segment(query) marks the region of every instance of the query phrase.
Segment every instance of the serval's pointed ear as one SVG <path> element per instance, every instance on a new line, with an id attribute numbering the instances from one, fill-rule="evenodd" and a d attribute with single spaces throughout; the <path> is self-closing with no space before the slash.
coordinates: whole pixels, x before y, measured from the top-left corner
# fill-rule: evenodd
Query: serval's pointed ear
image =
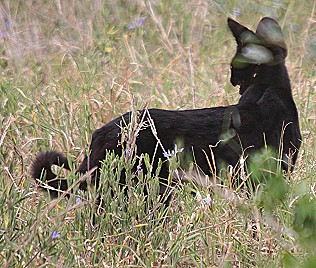
<path id="1" fill-rule="evenodd" d="M 287 53 L 287 49 L 284 38 L 281 28 L 277 22 L 273 19 L 269 17 L 264 17 L 259 23 L 256 32 L 256 34 L 262 38 L 267 44 L 268 45 L 277 46 L 281 48 L 285 54 L 286 57 Z"/>
<path id="2" fill-rule="evenodd" d="M 236 40 L 237 44 L 242 46 L 243 45 L 249 43 L 257 43 L 260 41 L 259 40 L 254 32 L 253 32 L 246 27 L 240 24 L 234 20 L 230 18 L 228 18 L 228 25 L 232 33 Z"/>

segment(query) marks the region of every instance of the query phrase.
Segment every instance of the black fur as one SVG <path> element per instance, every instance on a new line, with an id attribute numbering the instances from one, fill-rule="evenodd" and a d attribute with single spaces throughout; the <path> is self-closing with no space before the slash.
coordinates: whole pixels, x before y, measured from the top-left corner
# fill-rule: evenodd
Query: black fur
<path id="1" fill-rule="evenodd" d="M 177 141 L 181 141 L 188 155 L 194 151 L 194 159 L 205 174 L 211 175 L 213 167 L 209 165 L 206 155 L 211 159 L 211 153 L 209 145 L 218 145 L 212 148 L 216 160 L 216 164 L 223 163 L 235 166 L 246 148 L 245 154 L 248 154 L 263 147 L 267 144 L 276 150 L 283 148 L 284 169 L 292 168 L 296 160 L 301 141 L 297 110 L 292 97 L 290 82 L 285 64 L 287 50 L 280 27 L 272 18 L 264 18 L 260 22 L 255 33 L 233 20 L 228 18 L 228 25 L 237 42 L 237 51 L 232 61 L 231 68 L 231 82 L 234 86 L 239 85 L 241 97 L 237 105 L 191 110 L 172 111 L 168 110 L 152 109 L 141 111 L 139 117 L 148 122 L 152 119 L 161 143 L 165 149 L 172 149 Z M 127 113 L 120 117 L 116 118 L 93 133 L 89 156 L 85 157 L 77 172 L 82 174 L 94 167 L 100 167 L 100 163 L 105 157 L 106 150 L 111 150 L 118 154 L 122 154 L 122 147 L 118 145 L 121 140 L 121 133 L 122 117 L 124 122 L 130 123 L 131 113 Z M 136 140 L 137 156 L 147 152 L 154 160 L 154 170 L 157 166 L 158 159 L 163 158 L 163 148 L 157 144 L 157 139 L 149 126 L 141 129 Z M 65 168 L 69 168 L 65 157 L 55 152 L 40 153 L 34 161 L 32 169 L 34 178 L 40 179 L 41 171 L 46 170 L 46 181 L 55 177 L 50 168 L 52 164 L 63 164 Z M 168 166 L 164 163 L 159 176 L 165 180 L 168 176 Z M 60 189 L 68 188 L 65 180 L 61 180 Z M 94 172 L 94 176 L 98 184 L 98 172 Z M 81 188 L 86 189 L 86 183 L 82 182 Z M 161 193 L 167 188 L 161 184 Z M 230 137 L 224 141 L 220 141 L 224 137 Z M 52 186 L 56 186 L 56 183 L 47 183 Z M 124 176 L 120 181 L 124 184 Z M 291 162 L 285 159 L 291 157 Z"/>
<path id="2" fill-rule="evenodd" d="M 68 186 L 66 180 L 55 180 L 56 176 L 51 169 L 52 165 L 62 166 L 70 171 L 70 169 L 67 158 L 59 152 L 53 151 L 43 152 L 38 154 L 32 165 L 32 177 L 36 179 L 45 178 L 48 185 L 56 189 L 67 190 Z M 58 191 L 50 190 L 51 197 L 58 197 Z"/>

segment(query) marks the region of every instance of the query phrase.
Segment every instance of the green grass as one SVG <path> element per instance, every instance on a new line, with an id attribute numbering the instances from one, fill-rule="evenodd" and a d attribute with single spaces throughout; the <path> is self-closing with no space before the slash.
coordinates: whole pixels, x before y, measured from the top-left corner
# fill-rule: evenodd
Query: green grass
<path id="1" fill-rule="evenodd" d="M 73 1 L 19 1 L 3 0 L 0 5 L 1 18 L 0 61 L 0 267 L 241 267 L 314 267 L 316 263 L 316 198 L 315 194 L 316 132 L 315 4 L 313 0 L 299 1 L 249 1 L 219 0 L 199 1 L 188 0 L 134 1 Z M 130 173 L 131 159 L 121 159 L 109 154 L 102 168 L 102 187 L 96 191 L 78 192 L 69 199 L 61 198 L 52 201 L 48 195 L 39 191 L 28 173 L 36 152 L 53 149 L 66 153 L 78 166 L 88 148 L 92 131 L 127 111 L 147 106 L 169 109 L 187 109 L 232 104 L 238 100 L 238 91 L 229 84 L 229 64 L 235 52 L 235 43 L 226 26 L 227 16 L 235 18 L 233 11 L 240 8 L 239 21 L 253 30 L 263 16 L 274 16 L 283 28 L 289 51 L 287 65 L 292 83 L 293 93 L 299 112 L 303 143 L 294 173 L 283 175 L 272 173 L 268 182 L 249 197 L 240 189 L 233 191 L 229 186 L 229 174 L 222 178 L 224 185 L 221 189 L 182 184 L 174 189 L 175 194 L 170 207 L 166 209 L 158 201 L 158 180 L 155 174 L 137 174 L 139 184 L 127 183 L 127 197 L 118 187 L 119 169 Z M 146 17 L 143 26 L 130 30 L 131 22 L 137 22 L 140 17 Z M 101 194 L 104 207 L 95 208 L 97 194 Z M 66 175 L 74 182 L 78 180 L 73 171 Z M 149 198 L 144 196 L 144 186 L 149 190 Z M 212 200 L 209 205 L 204 200 L 209 194 Z M 146 165 L 150 166 L 150 159 L 144 159 Z M 116 193 L 111 197 L 111 189 Z"/>

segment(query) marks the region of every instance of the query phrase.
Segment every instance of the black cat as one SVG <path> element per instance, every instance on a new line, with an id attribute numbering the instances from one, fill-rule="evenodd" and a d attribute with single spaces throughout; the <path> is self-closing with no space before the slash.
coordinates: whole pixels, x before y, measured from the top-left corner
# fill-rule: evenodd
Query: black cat
<path id="1" fill-rule="evenodd" d="M 212 175 L 217 165 L 223 164 L 235 166 L 239 161 L 242 154 L 246 155 L 267 145 L 277 150 L 282 149 L 283 168 L 292 170 L 296 160 L 301 141 L 297 110 L 292 95 L 290 82 L 285 64 L 287 50 L 281 29 L 277 22 L 270 18 L 263 18 L 260 22 L 255 33 L 232 19 L 228 19 L 228 25 L 237 42 L 237 51 L 231 63 L 231 82 L 234 86 L 239 85 L 241 96 L 239 102 L 235 105 L 201 109 L 172 111 L 168 110 L 152 109 L 140 111 L 137 117 L 141 126 L 135 140 L 136 147 L 134 152 L 139 156 L 146 153 L 153 159 L 153 171 L 157 167 L 159 158 L 165 159 L 168 154 L 168 149 L 173 149 L 178 141 L 184 149 L 183 155 L 187 156 L 183 166 L 192 158 L 205 174 Z M 84 174 L 92 168 L 97 167 L 92 176 L 97 185 L 99 176 L 98 172 L 107 150 L 113 151 L 117 154 L 129 153 L 121 126 L 130 124 L 132 113 L 126 113 L 96 130 L 93 134 L 89 154 L 84 159 L 76 173 Z M 38 154 L 32 165 L 32 176 L 36 179 L 43 179 L 40 174 L 45 174 L 44 178 L 50 186 L 63 190 L 67 190 L 67 183 L 65 179 L 52 180 L 57 176 L 50 170 L 53 164 L 69 169 L 68 161 L 64 155 L 54 151 L 49 151 Z M 159 175 L 162 182 L 168 178 L 168 161 L 164 162 Z M 166 185 L 161 183 L 161 194 L 166 190 Z M 86 182 L 81 182 L 80 189 L 86 189 Z M 126 182 L 123 175 L 120 183 Z M 54 197 L 57 193 L 50 191 Z M 211 160 L 215 157 L 215 164 Z"/>

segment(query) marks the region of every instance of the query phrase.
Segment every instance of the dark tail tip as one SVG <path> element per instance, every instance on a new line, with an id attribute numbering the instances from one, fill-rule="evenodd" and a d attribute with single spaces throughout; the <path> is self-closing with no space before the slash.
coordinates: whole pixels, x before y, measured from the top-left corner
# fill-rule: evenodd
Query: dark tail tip
<path id="1" fill-rule="evenodd" d="M 46 172 L 46 178 L 44 179 L 48 180 L 51 179 L 48 173 L 50 173 L 51 172 L 54 176 L 55 178 L 55 174 L 53 174 L 51 170 L 51 166 L 54 165 L 62 166 L 63 164 L 64 168 L 65 168 L 69 170 L 70 169 L 67 158 L 65 156 L 58 152 L 54 151 L 47 151 L 38 154 L 32 164 L 31 170 L 31 174 L 34 179 L 42 179 L 43 175 L 44 175 L 43 172 Z"/>
<path id="2" fill-rule="evenodd" d="M 54 188 L 58 188 L 62 190 L 66 190 L 68 188 L 66 179 L 59 179 L 55 180 L 56 176 L 51 169 L 52 165 L 62 166 L 67 169 L 70 170 L 69 164 L 67 158 L 62 154 L 58 152 L 54 151 L 47 151 L 38 154 L 34 160 L 31 167 L 31 174 L 34 179 L 42 180 L 47 181 L 48 185 Z M 52 197 L 56 197 L 59 192 L 51 190 L 50 193 Z"/>

